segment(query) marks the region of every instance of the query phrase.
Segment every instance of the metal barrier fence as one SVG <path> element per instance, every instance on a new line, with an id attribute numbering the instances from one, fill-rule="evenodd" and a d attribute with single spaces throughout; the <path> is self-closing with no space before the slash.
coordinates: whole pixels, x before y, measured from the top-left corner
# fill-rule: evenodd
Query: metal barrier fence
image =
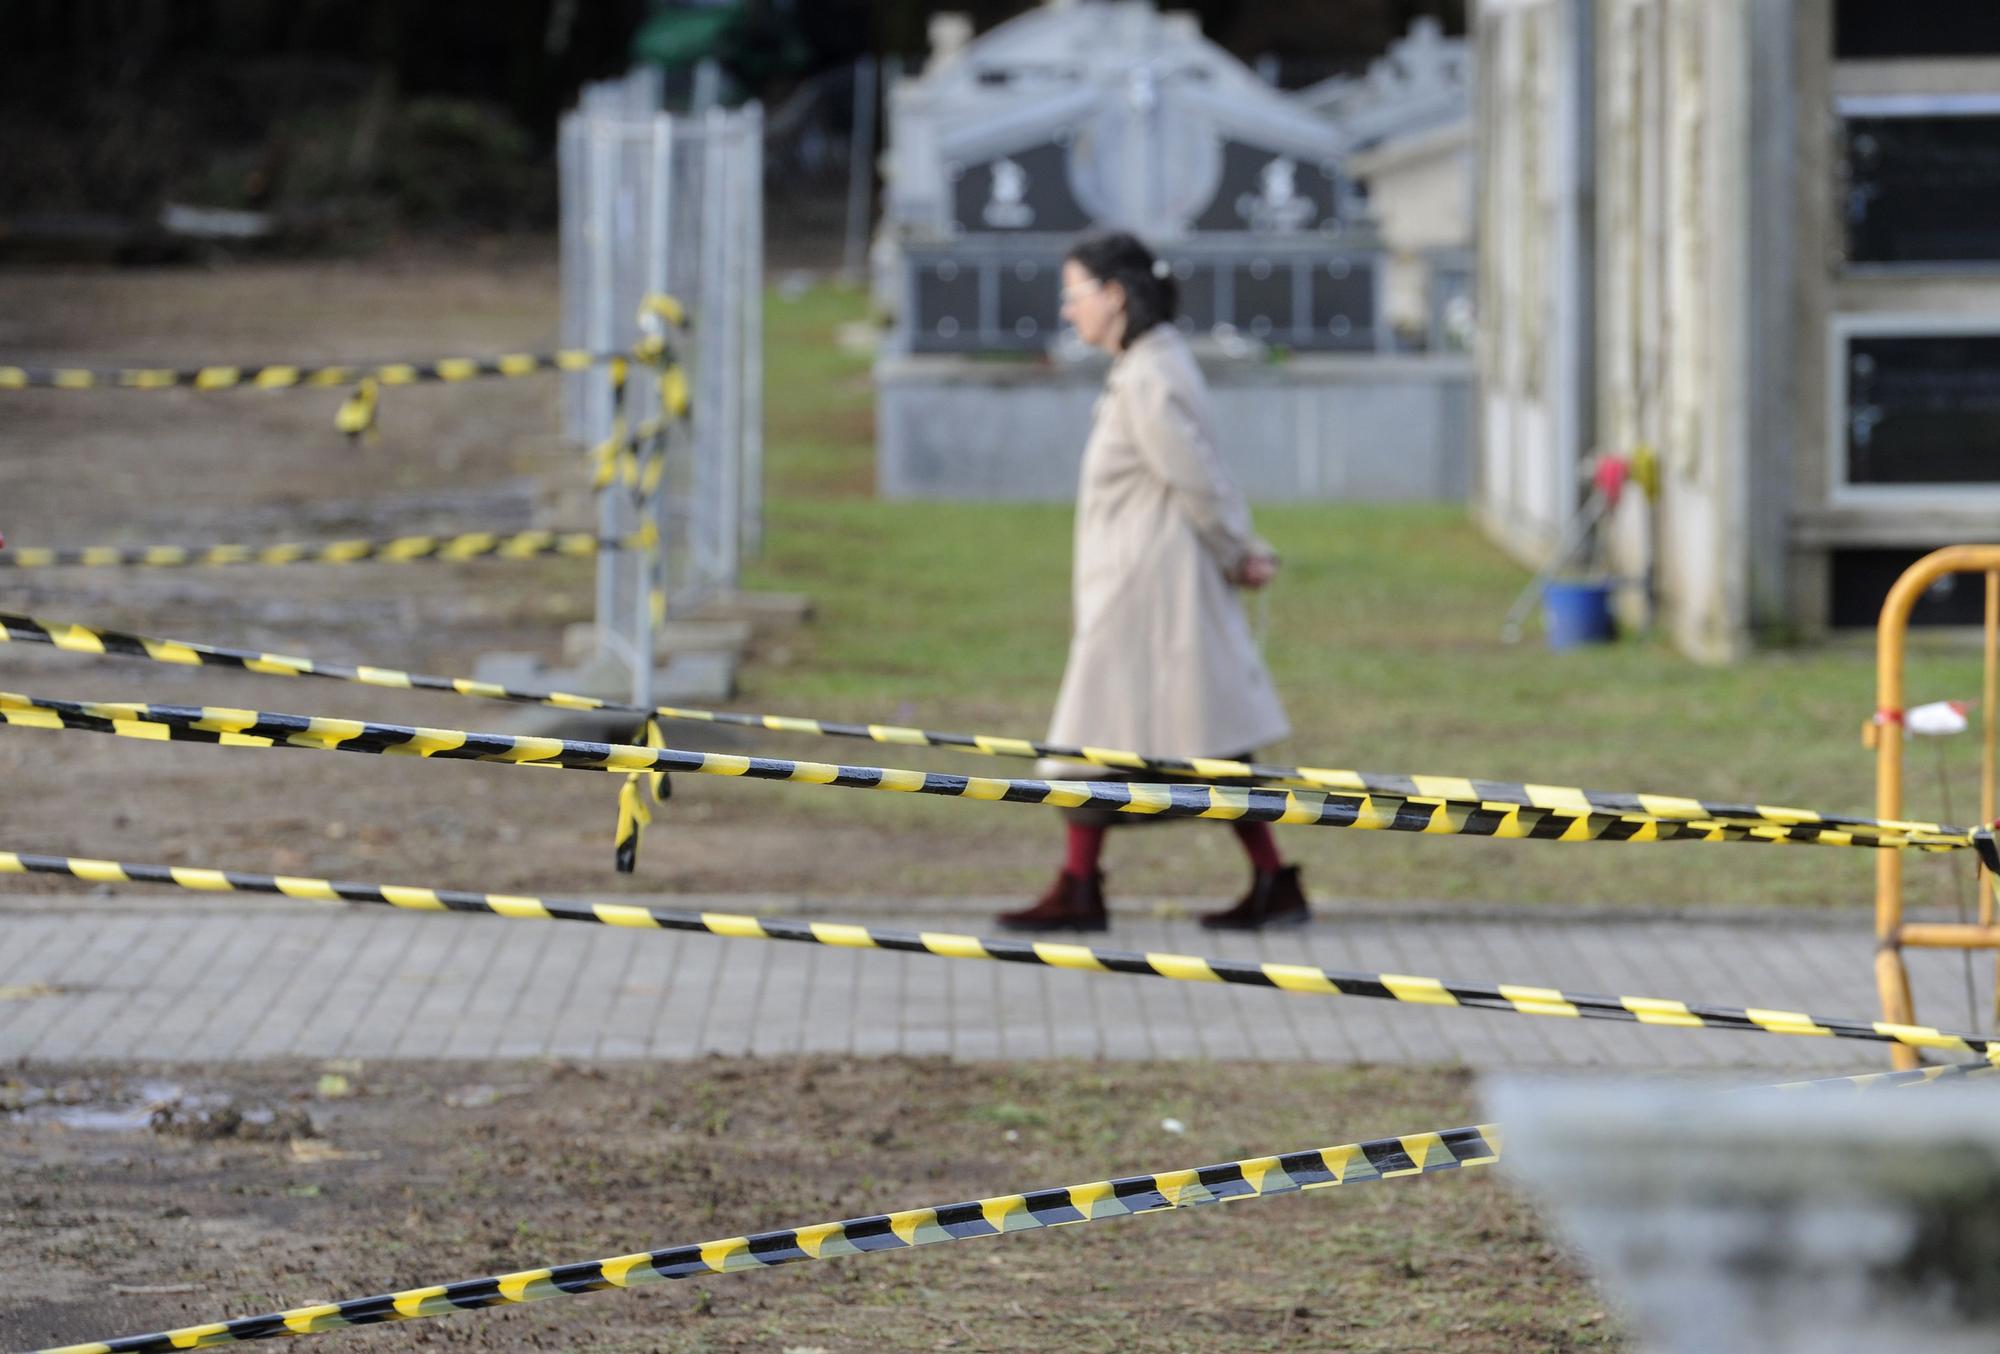
<path id="1" fill-rule="evenodd" d="M 650 703 L 653 629 L 664 616 L 688 611 L 738 583 L 741 561 L 760 548 L 762 513 L 762 111 L 757 105 L 678 116 L 657 111 L 661 90 L 657 71 L 641 70 L 622 80 L 586 87 L 578 109 L 564 118 L 560 130 L 562 334 L 627 349 L 642 338 L 636 299 L 667 292 L 688 303 L 693 329 L 678 346 L 692 373 L 692 424 L 667 430 L 659 492 L 641 497 L 614 483 L 598 494 L 599 531 L 609 538 L 623 537 L 650 518 L 664 542 L 659 562 L 637 556 L 600 558 L 597 579 L 597 652 L 631 671 L 635 703 Z M 633 369 L 619 408 L 611 374 L 591 371 L 570 378 L 566 391 L 566 430 L 584 445 L 595 446 L 611 436 L 620 414 L 631 428 L 659 409 L 657 372 Z"/>
<path id="2" fill-rule="evenodd" d="M 1876 713 L 1863 735 L 1877 755 L 1877 811 L 1898 813 L 1902 808 L 1905 706 L 1905 646 L 1912 612 L 1927 589 L 1952 574 L 1984 574 L 1985 595 L 1982 631 L 1983 667 L 1981 733 L 1980 824 L 1992 826 L 1996 812 L 1996 784 L 2000 782 L 2000 642 L 2000 545 L 1957 545 L 1936 550 L 1911 565 L 1894 584 L 1884 602 L 1878 624 L 1878 688 Z M 1996 925 L 1995 875 L 1983 861 L 1978 872 L 1978 924 L 1906 921 L 1901 862 L 1876 861 L 1876 975 L 1885 1021 L 1914 1021 L 1914 1005 L 1902 948 L 2000 949 L 2000 925 Z M 1915 1052 L 1900 1048 L 1891 1051 L 1896 1068 L 1906 1070 L 1917 1066 Z"/>

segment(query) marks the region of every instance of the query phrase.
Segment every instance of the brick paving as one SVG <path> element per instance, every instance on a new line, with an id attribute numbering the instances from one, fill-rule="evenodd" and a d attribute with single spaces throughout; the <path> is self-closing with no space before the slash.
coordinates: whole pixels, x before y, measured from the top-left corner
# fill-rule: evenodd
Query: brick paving
<path id="1" fill-rule="evenodd" d="M 1886 1051 L 1866 1044 L 1541 1018 L 795 944 L 257 899 L 167 896 L 139 890 L 112 896 L 0 897 L 0 1058 L 211 1061 L 284 1057 L 689 1059 L 709 1054 L 933 1054 L 973 1060 L 1068 1058 L 1459 1064 L 1477 1068 L 1740 1068 L 1821 1075 L 1886 1067 Z M 1308 929 L 1264 936 L 1215 936 L 1172 914 L 1120 916 L 1106 945 L 1434 976 L 1869 1016 L 1876 1012 L 1867 918 L 1786 912 L 1565 914 L 1544 908 L 1333 910 Z M 1960 1028 L 1969 1023 L 1959 956 L 1916 952 L 1909 956 L 1923 1019 Z M 978 899 L 854 917 L 878 924 L 982 932 L 991 907 Z M 848 916 L 835 901 L 737 897 L 657 899 L 664 906 Z M 1992 966 L 1982 965 L 1983 1010 Z"/>

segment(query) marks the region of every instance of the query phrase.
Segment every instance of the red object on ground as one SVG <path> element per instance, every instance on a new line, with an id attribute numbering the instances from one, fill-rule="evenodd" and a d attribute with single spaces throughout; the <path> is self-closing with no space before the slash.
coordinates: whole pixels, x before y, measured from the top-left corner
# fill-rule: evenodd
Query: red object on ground
<path id="1" fill-rule="evenodd" d="M 1632 464 L 1627 457 L 1605 453 L 1596 457 L 1592 473 L 1594 485 L 1604 500 L 1607 509 L 1615 508 L 1630 477 Z"/>

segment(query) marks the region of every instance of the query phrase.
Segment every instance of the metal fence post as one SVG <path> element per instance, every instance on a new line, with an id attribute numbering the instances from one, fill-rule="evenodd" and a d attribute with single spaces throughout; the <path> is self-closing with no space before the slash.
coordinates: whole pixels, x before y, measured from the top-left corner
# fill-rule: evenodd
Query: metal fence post
<path id="1" fill-rule="evenodd" d="M 702 408 L 696 422 L 697 465 L 693 512 L 699 524 L 703 546 L 698 570 L 704 584 L 713 587 L 725 577 L 724 506 L 730 499 L 723 482 L 728 478 L 725 414 L 729 395 L 725 370 L 729 357 L 727 313 L 730 296 L 727 275 L 725 148 L 720 133 L 724 118 L 722 110 L 710 108 L 702 121 L 702 188 L 699 244 L 702 259 L 700 329 Z"/>
<path id="2" fill-rule="evenodd" d="M 611 350 L 615 341 L 608 301 L 615 287 L 615 123 L 594 115 L 585 122 L 587 138 L 586 206 L 590 252 L 583 321 L 590 348 L 601 352 Z M 600 657 L 608 654 L 624 661 L 626 656 L 617 652 L 616 618 L 619 614 L 619 570 L 623 553 L 607 547 L 600 549 L 595 561 L 594 649 Z M 595 368 L 588 375 L 583 437 L 586 448 L 593 448 L 607 436 L 616 415 L 610 372 Z M 596 497 L 599 540 L 609 542 L 619 537 L 620 516 L 615 493 L 601 490 Z"/>
<path id="3" fill-rule="evenodd" d="M 740 348 L 741 393 L 742 503 L 741 548 L 748 558 L 758 558 L 763 549 L 764 462 L 762 349 L 764 288 L 763 196 L 764 192 L 764 119 L 762 105 L 752 102 L 743 108 L 744 132 L 741 155 L 744 228 L 742 233 L 743 265 L 743 331 Z"/>
<path id="4" fill-rule="evenodd" d="M 565 348 L 585 348 L 591 344 L 584 309 L 588 292 L 593 245 L 588 198 L 588 121 L 581 111 L 566 113 L 560 122 L 558 148 L 560 233 L 560 343 Z M 597 376 L 592 372 L 575 372 L 562 375 L 565 435 L 579 444 L 587 440 L 589 388 Z"/>
<path id="5" fill-rule="evenodd" d="M 717 194 L 717 209 L 725 253 L 724 280 L 723 419 L 719 510 L 722 565 L 718 582 L 731 589 L 737 584 L 741 557 L 743 481 L 742 446 L 742 346 L 744 334 L 742 179 L 743 122 L 718 110 L 716 138 L 721 151 L 723 181 Z"/>
<path id="6" fill-rule="evenodd" d="M 647 496 L 637 519 L 652 526 L 657 536 L 654 544 L 636 552 L 631 610 L 635 653 L 632 704 L 650 707 L 654 704 L 653 681 L 655 662 L 655 595 L 665 596 L 665 569 L 670 527 L 665 506 L 667 495 L 664 472 L 659 487 Z M 642 266 L 646 294 L 670 291 L 668 253 L 671 245 L 672 177 L 674 125 L 669 115 L 657 113 L 648 118 L 646 148 L 647 225 Z M 641 373 L 642 394 L 638 406 L 645 418 L 663 417 L 659 372 Z M 664 427 L 653 452 L 664 459 L 672 448 Z"/>
<path id="7" fill-rule="evenodd" d="M 606 548 L 598 556 L 596 655 L 617 659 L 632 674 L 635 703 L 650 704 L 654 637 L 659 615 L 679 612 L 738 582 L 741 560 L 762 543 L 762 365 L 763 113 L 755 103 L 737 111 L 709 107 L 699 118 L 672 118 L 658 112 L 658 79 L 639 72 L 625 79 L 587 87 L 561 130 L 563 331 L 565 343 L 605 352 L 629 352 L 638 334 L 636 312 L 647 293 L 670 292 L 686 304 L 692 321 L 677 355 L 691 378 L 692 419 L 663 433 L 658 491 L 639 503 L 621 480 L 600 493 L 596 516 L 605 541 L 623 540 L 650 523 L 660 542 L 651 550 Z M 609 437 L 618 411 L 611 407 L 608 371 L 597 369 L 571 377 L 565 427 L 579 441 L 593 448 Z M 660 412 L 657 372 L 638 366 L 628 378 L 625 426 L 629 431 Z"/>

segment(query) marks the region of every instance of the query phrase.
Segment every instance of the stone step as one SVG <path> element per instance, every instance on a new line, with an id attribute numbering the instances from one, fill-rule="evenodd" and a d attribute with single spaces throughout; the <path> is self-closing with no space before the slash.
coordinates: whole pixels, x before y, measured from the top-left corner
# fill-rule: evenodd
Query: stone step
<path id="1" fill-rule="evenodd" d="M 749 622 L 737 620 L 669 620 L 654 629 L 655 657 L 668 658 L 683 655 L 727 655 L 732 661 L 739 660 L 752 641 L 753 631 Z M 596 631 L 592 623 L 576 623 L 565 628 L 563 642 L 565 663 L 579 666 L 590 663 L 596 651 Z"/>
<path id="2" fill-rule="evenodd" d="M 696 609 L 690 619 L 704 621 L 746 621 L 758 630 L 795 626 L 813 619 L 814 607 L 811 597 L 802 593 L 736 590 L 719 594 Z"/>

